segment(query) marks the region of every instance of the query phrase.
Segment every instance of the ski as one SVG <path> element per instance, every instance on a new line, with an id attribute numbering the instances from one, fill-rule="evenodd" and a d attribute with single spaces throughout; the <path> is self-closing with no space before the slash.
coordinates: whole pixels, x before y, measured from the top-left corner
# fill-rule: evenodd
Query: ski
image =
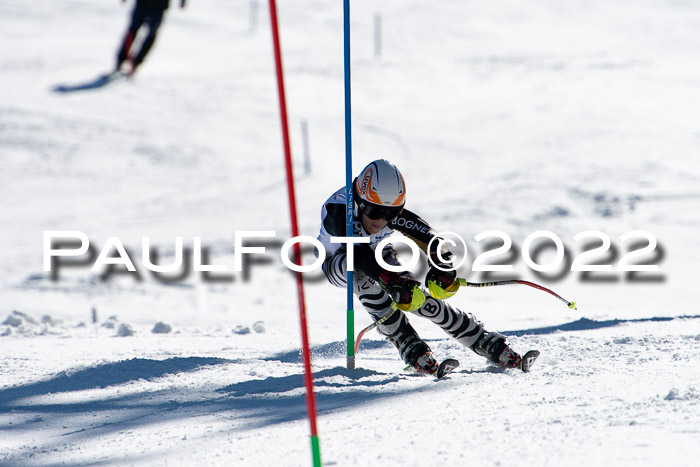
<path id="1" fill-rule="evenodd" d="M 523 372 L 529 372 L 533 364 L 540 354 L 539 350 L 531 350 L 524 354 L 522 358 L 520 367 Z"/>
<path id="2" fill-rule="evenodd" d="M 459 361 L 452 358 L 448 358 L 443 360 L 435 371 L 431 372 L 425 371 L 421 371 L 417 370 L 410 365 L 403 369 L 403 371 L 406 371 L 420 375 L 429 376 L 434 376 L 438 379 L 443 378 L 453 372 L 459 365 Z"/>
<path id="3" fill-rule="evenodd" d="M 405 371 L 421 375 L 430 376 L 435 376 L 438 380 L 446 376 L 455 370 L 460 364 L 458 360 L 451 358 L 447 358 L 438 365 L 437 370 L 432 372 L 424 371 L 420 371 L 410 365 L 405 367 L 404 370 Z"/>
<path id="4" fill-rule="evenodd" d="M 449 358 L 441 362 L 436 373 L 437 380 L 446 376 L 452 372 L 457 368 L 458 368 L 460 364 L 458 360 Z"/>
<path id="5" fill-rule="evenodd" d="M 113 82 L 118 81 L 129 79 L 132 75 L 133 71 L 117 71 L 119 70 L 109 73 L 105 74 L 100 77 L 101 80 L 104 80 L 105 85 Z"/>

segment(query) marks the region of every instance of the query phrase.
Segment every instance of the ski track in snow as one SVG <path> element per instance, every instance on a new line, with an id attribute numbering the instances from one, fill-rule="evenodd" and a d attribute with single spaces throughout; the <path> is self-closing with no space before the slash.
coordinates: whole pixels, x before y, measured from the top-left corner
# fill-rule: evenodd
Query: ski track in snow
<path id="1" fill-rule="evenodd" d="M 513 238 L 515 275 L 548 286 L 580 305 L 574 312 L 539 291 L 516 286 L 461 290 L 451 303 L 478 317 L 488 329 L 505 332 L 518 352 L 537 347 L 542 353 L 531 373 L 496 369 L 417 317 L 410 320 L 439 358 L 457 357 L 462 365 L 444 381 L 406 373 L 395 349 L 372 332 L 362 341 L 355 370 L 345 369 L 345 294 L 312 272 L 305 279 L 322 457 L 325 465 L 692 466 L 700 456 L 700 316 L 695 308 L 700 215 L 697 30 L 700 8 L 692 2 L 657 0 L 484 2 L 391 0 L 380 3 L 352 2 L 353 146 L 355 172 L 378 156 L 396 161 L 407 179 L 409 206 L 439 230 L 457 231 L 467 239 L 471 257 L 461 271 L 471 282 L 500 278 L 468 271 L 483 245 L 472 238 L 481 231 L 501 229 Z M 60 2 L 4 0 L 0 7 L 0 79 L 4 90 L 0 108 L 0 226 L 0 465 L 310 465 L 311 461 L 294 277 L 279 261 L 279 247 L 289 232 L 268 12 L 262 1 L 251 17 L 251 2 L 189 2 L 184 11 L 173 2 L 152 52 L 133 80 L 99 87 L 94 83 L 111 68 L 133 2 Z M 345 182 L 341 4 L 304 0 L 278 4 L 301 234 L 317 235 L 321 203 Z M 641 228 L 654 234 L 660 244 L 649 260 L 661 264 L 656 274 L 539 274 L 527 269 L 518 255 L 525 236 L 542 228 L 559 234 L 571 255 L 579 251 L 574 234 L 597 229 L 610 235 L 615 249 L 599 262 L 616 265 L 628 247 L 618 236 Z M 212 264 L 233 265 L 234 230 L 275 230 L 278 238 L 265 244 L 270 251 L 247 269 L 205 282 L 192 274 L 157 278 L 141 264 L 141 239 L 148 236 L 164 263 L 175 258 L 173 238 L 201 236 Z M 89 263 L 61 269 L 56 281 L 42 267 L 42 231 L 79 230 L 88 234 L 96 254 L 111 235 L 121 238 L 140 274 L 91 272 Z M 374 15 L 382 14 L 382 56 L 374 57 Z M 301 121 L 308 123 L 311 173 L 305 173 Z M 370 322 L 356 303 L 356 332 Z"/>

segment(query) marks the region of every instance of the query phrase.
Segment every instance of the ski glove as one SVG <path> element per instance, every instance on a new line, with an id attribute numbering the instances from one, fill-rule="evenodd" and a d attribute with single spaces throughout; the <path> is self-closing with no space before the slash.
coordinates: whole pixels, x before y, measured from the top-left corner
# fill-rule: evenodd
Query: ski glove
<path id="1" fill-rule="evenodd" d="M 454 295 L 459 288 L 460 284 L 457 280 L 457 272 L 453 268 L 451 259 L 453 254 L 449 251 L 445 251 L 438 255 L 437 250 L 434 249 L 430 254 L 430 267 L 426 277 L 426 283 L 431 294 L 435 299 L 444 300 Z"/>
<path id="2" fill-rule="evenodd" d="M 404 311 L 412 311 L 421 307 L 425 301 L 425 295 L 420 287 L 420 283 L 413 278 L 409 272 L 398 273 L 383 270 L 379 276 L 379 286 L 389 294 L 393 301 L 392 308 Z"/>

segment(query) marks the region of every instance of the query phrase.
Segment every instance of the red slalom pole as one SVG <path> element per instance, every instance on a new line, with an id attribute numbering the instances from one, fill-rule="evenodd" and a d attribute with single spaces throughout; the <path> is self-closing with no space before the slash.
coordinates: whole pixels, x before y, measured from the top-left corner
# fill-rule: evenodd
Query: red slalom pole
<path id="1" fill-rule="evenodd" d="M 283 75 L 276 4 L 275 0 L 269 0 L 270 15 L 272 26 L 273 39 L 280 109 L 283 138 L 287 182 L 291 221 L 291 230 L 293 238 L 299 236 L 291 153 Z M 314 466 L 321 466 L 320 446 L 317 432 L 316 415 L 316 405 L 313 387 L 313 379 L 307 325 L 302 272 L 296 272 L 302 342 L 302 353 L 305 372 L 306 399 L 307 411 L 310 424 L 312 453 Z M 299 242 L 293 245 L 294 264 L 301 265 L 301 254 Z"/>

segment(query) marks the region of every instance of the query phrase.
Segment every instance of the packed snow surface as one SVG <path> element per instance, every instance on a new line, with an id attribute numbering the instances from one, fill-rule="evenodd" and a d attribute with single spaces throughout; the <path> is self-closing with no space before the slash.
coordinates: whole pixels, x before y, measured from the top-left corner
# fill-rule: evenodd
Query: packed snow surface
<path id="1" fill-rule="evenodd" d="M 355 369 L 346 369 L 346 293 L 328 284 L 319 271 L 304 274 L 322 460 L 325 465 L 692 466 L 700 457 L 700 312 L 696 304 L 700 216 L 700 35 L 700 3 L 680 0 L 463 1 L 352 1 L 352 132 L 354 172 L 379 156 L 394 161 L 406 177 L 408 206 L 439 231 L 453 231 L 467 240 L 468 258 L 459 273 L 474 283 L 513 277 L 540 283 L 579 305 L 574 311 L 547 293 L 519 285 L 462 289 L 449 302 L 481 320 L 487 329 L 506 333 L 516 351 L 541 350 L 531 374 L 495 368 L 424 320 L 410 318 L 438 358 L 457 357 L 462 366 L 443 381 L 405 372 L 396 350 L 373 331 L 362 340 Z M 132 79 L 102 83 L 100 76 L 112 70 L 133 2 L 3 0 L 0 4 L 0 225 L 0 465 L 310 465 L 312 461 L 303 374 L 296 280 L 278 254 L 291 234 L 268 5 L 260 0 L 172 3 L 152 52 Z M 300 0 L 278 4 L 301 235 L 318 235 L 321 204 L 345 182 L 342 2 Z M 50 273 L 44 270 L 45 231 L 82 231 L 92 249 L 80 258 L 61 258 Z M 275 231 L 275 236 L 254 239 L 266 252 L 251 254 L 243 271 L 234 271 L 236 231 Z M 512 239 L 511 249 L 483 262 L 514 266 L 512 273 L 472 271 L 477 256 L 504 243 L 493 233 L 479 242 L 473 237 L 496 229 Z M 525 247 L 528 235 L 547 230 L 562 240 L 566 255 L 553 271 L 539 272 L 525 262 L 524 252 L 540 265 L 556 260 L 551 240 Z M 115 265 L 91 269 L 103 248 L 116 243 L 123 244 L 137 272 Z M 182 237 L 185 263 L 181 271 L 155 274 L 143 262 L 145 236 L 156 264 L 171 264 L 177 257 L 176 237 Z M 601 236 L 612 240 L 609 251 L 588 255 L 580 264 L 611 265 L 610 272 L 571 272 L 572 262 L 604 243 Z M 203 264 L 228 267 L 227 272 L 193 273 L 195 236 L 201 240 Z M 630 264 L 658 265 L 658 271 L 624 273 L 619 262 L 638 249 Z M 370 323 L 369 315 L 355 302 L 355 333 Z M 426 267 L 422 262 L 413 270 L 421 280 Z"/>

